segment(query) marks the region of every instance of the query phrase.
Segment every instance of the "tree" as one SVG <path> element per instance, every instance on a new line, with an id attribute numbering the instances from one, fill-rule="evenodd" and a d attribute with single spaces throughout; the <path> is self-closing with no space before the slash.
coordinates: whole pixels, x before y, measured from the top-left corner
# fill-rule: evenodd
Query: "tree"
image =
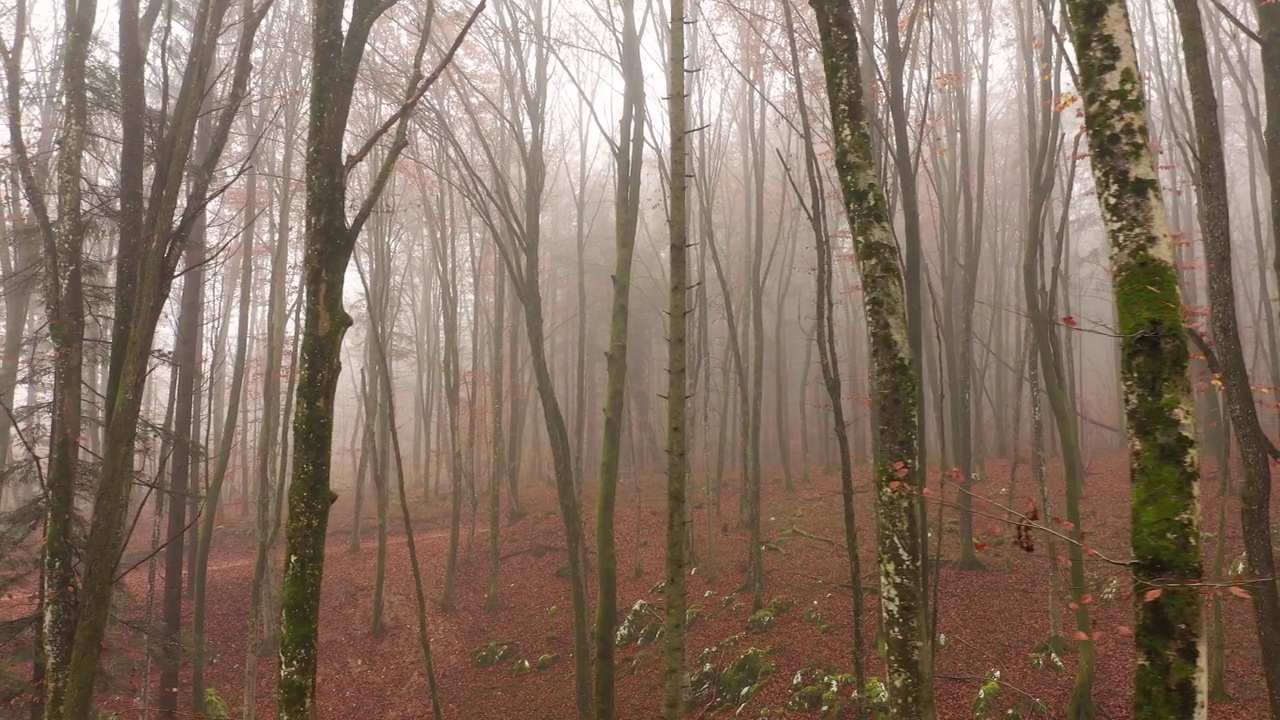
<path id="1" fill-rule="evenodd" d="M 875 482 L 881 587 L 881 609 L 891 718 L 926 718 L 925 699 L 931 696 L 921 662 L 922 628 L 922 545 L 919 508 L 923 469 L 917 466 L 917 385 L 914 378 L 903 277 L 883 193 L 877 180 L 863 103 L 856 23 L 849 0 L 811 0 L 817 17 L 834 140 L 835 162 L 862 280 L 872 365 L 871 388 L 874 418 Z"/>
<path id="2" fill-rule="evenodd" d="M 670 140 L 668 220 L 669 238 L 668 258 L 669 266 L 667 392 L 667 504 L 663 670 L 664 694 L 664 719 L 675 720 L 683 716 L 685 697 L 685 633 L 686 611 L 685 565 L 686 553 L 686 477 L 688 473 L 687 443 L 688 287 L 689 277 L 687 245 L 688 224 L 686 204 L 687 149 L 685 19 L 684 0 L 671 0 L 667 64 L 668 82 L 667 93 Z"/>
<path id="3" fill-rule="evenodd" d="M 1186 344 L 1173 250 L 1147 132 L 1146 110 L 1128 11 L 1124 0 L 1069 0 L 1068 5 L 1079 69 L 1079 87 L 1084 108 L 1096 190 L 1111 247 L 1121 350 L 1121 369 L 1131 455 L 1133 575 L 1138 665 L 1133 710 L 1135 718 L 1193 717 L 1204 710 L 1206 677 L 1202 650 L 1200 592 L 1194 584 L 1202 579 L 1197 461 Z"/>
<path id="4" fill-rule="evenodd" d="M 1198 4 L 1188 0 L 1174 0 L 1182 42 L 1194 121 L 1200 224 L 1204 241 L 1212 328 L 1216 349 L 1204 354 L 1216 354 L 1216 371 L 1220 375 L 1244 473 L 1241 491 L 1241 521 L 1249 570 L 1261 581 L 1250 585 L 1254 616 L 1272 716 L 1280 716 L 1280 596 L 1277 589 L 1271 531 L 1270 512 L 1271 468 L 1267 448 L 1269 442 L 1259 420 L 1238 327 L 1233 274 L 1229 196 L 1216 90 Z"/>
<path id="5" fill-rule="evenodd" d="M 611 143 L 615 164 L 615 262 L 610 320 L 609 346 L 606 353 L 607 373 L 597 506 L 597 538 L 598 592 L 596 626 L 595 708 L 597 720 L 609 720 L 614 717 L 614 633 L 617 622 L 617 556 L 614 532 L 614 524 L 627 377 L 628 335 L 633 258 L 640 211 L 640 196 L 643 165 L 645 115 L 644 79 L 633 0 L 622 0 L 621 9 L 623 25 L 619 45 L 624 83 L 622 112 L 617 141 Z M 585 195 L 585 187 L 578 192 Z"/>
<path id="6" fill-rule="evenodd" d="M 192 42 L 165 132 L 157 142 L 157 157 L 146 205 L 122 204 L 122 228 L 134 222 L 141 232 L 118 249 L 115 324 L 104 411 L 105 435 L 101 474 L 95 494 L 92 520 L 85 545 L 83 581 L 63 713 L 69 719 L 86 717 L 90 708 L 121 554 L 127 539 L 129 489 L 133 480 L 135 443 L 157 325 L 191 231 L 210 198 L 226 189 L 212 187 L 216 169 L 247 90 L 254 39 L 271 0 L 257 7 L 245 0 L 240 11 L 240 27 L 221 105 L 209 121 L 210 132 L 202 155 L 196 156 L 195 138 L 203 106 L 212 81 L 214 61 L 230 2 L 209 0 L 195 7 Z M 122 177 L 122 196 L 140 196 L 141 177 Z M 136 3 L 121 3 L 121 23 L 130 27 L 136 22 Z M 122 86 L 135 84 L 142 68 L 124 64 Z M 128 94 L 121 106 L 122 115 L 145 113 Z M 126 140 L 121 147 L 122 166 L 140 149 Z M 121 49 L 128 54 L 138 49 L 130 47 L 137 38 L 127 38 Z"/>
<path id="7" fill-rule="evenodd" d="M 1026 217 L 1022 270 L 1023 295 L 1027 311 L 1033 355 L 1038 366 L 1033 377 L 1033 413 L 1037 413 L 1036 462 L 1038 475 L 1043 479 L 1043 440 L 1040 435 L 1040 390 L 1042 386 L 1050 406 L 1061 451 L 1065 486 L 1065 518 L 1077 532 L 1081 532 L 1080 502 L 1084 480 L 1084 467 L 1073 396 L 1069 387 L 1069 372 L 1056 317 L 1057 290 L 1063 245 L 1062 228 L 1052 234 L 1046 219 L 1055 180 L 1054 154 L 1062 144 L 1060 113 L 1053 113 L 1056 73 L 1045 73 L 1041 68 L 1048 66 L 1060 68 L 1062 57 L 1045 41 L 1033 42 L 1034 12 L 1027 18 L 1023 83 L 1027 109 L 1026 130 L 1028 144 Z M 1097 712 L 1092 694 L 1095 651 L 1088 603 L 1082 602 L 1086 583 L 1083 547 L 1078 543 L 1067 544 L 1070 567 L 1070 585 L 1076 623 L 1075 637 L 1080 638 L 1077 656 L 1077 671 L 1068 713 L 1069 718 L 1093 718 Z M 1046 235 L 1056 235 L 1057 245 L 1054 255 L 1054 276 L 1048 289 L 1044 284 Z M 1053 33 L 1050 17 L 1041 17 L 1041 39 Z M 1042 492 L 1043 511 L 1048 515 L 1049 493 Z M 1074 178 L 1075 163 L 1073 159 L 1067 177 Z M 1065 206 L 1069 206 L 1071 186 L 1067 186 Z M 1051 543 L 1050 555 L 1056 558 L 1057 546 Z"/>
<path id="8" fill-rule="evenodd" d="M 853 646 L 852 651 L 855 683 L 858 688 L 865 687 L 865 675 L 862 658 L 863 642 L 862 616 L 863 612 L 862 574 L 858 546 L 854 500 L 853 466 L 846 418 L 834 319 L 833 258 L 832 242 L 828 230 L 822 182 L 800 67 L 790 1 L 786 0 L 783 4 L 785 22 L 787 26 L 789 57 L 800 117 L 809 200 L 805 211 L 815 238 L 816 261 L 815 286 L 815 333 L 823 382 L 830 405 L 840 467 L 842 513 L 851 585 L 853 589 Z"/>
<path id="9" fill-rule="evenodd" d="M 343 306 L 343 279 L 357 239 L 375 206 L 406 144 L 410 113 L 447 67 L 485 3 L 481 0 L 435 69 L 424 77 L 422 67 L 433 18 L 428 14 L 420 37 L 404 102 L 348 160 L 343 157 L 343 142 L 358 72 L 374 23 L 391 5 L 377 0 L 354 0 L 344 34 L 345 0 L 314 0 L 312 16 L 312 69 L 306 166 L 306 240 L 304 260 L 305 324 L 301 341 L 294 435 L 292 482 L 290 489 L 283 588 L 278 695 L 281 717 L 287 720 L 307 720 L 314 716 L 319 604 L 329 506 L 337 497 L 329 487 L 335 392 L 341 365 L 341 342 L 351 320 Z M 351 218 L 346 215 L 349 168 L 365 158 L 379 139 L 395 129 L 374 181 Z"/>
<path id="10" fill-rule="evenodd" d="M 72 535 L 81 428 L 84 313 L 83 271 L 86 224 L 83 214 L 81 174 L 88 131 L 86 61 L 92 41 L 96 4 L 93 0 L 66 0 L 64 17 L 66 40 L 62 62 L 63 117 L 56 164 L 57 218 L 53 218 L 41 192 L 22 131 L 20 83 L 28 6 L 21 0 L 16 7 L 14 45 L 3 49 L 7 78 L 7 103 L 10 137 L 25 197 L 35 216 L 42 243 L 44 266 L 42 289 L 55 363 L 48 471 L 45 479 L 46 507 L 42 577 L 42 625 L 34 679 L 44 682 L 42 702 L 44 717 L 53 720 L 62 715 L 80 600 L 73 556 Z"/>

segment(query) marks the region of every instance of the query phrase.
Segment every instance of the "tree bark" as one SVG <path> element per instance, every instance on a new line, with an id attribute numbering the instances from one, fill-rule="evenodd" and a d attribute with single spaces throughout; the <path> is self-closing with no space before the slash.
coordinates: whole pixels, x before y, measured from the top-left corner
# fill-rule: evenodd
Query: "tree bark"
<path id="1" fill-rule="evenodd" d="M 1195 131 L 1199 217 L 1205 251 L 1211 325 L 1216 346 L 1216 359 L 1244 473 L 1241 491 L 1241 522 L 1249 573 L 1259 580 L 1249 585 L 1271 715 L 1280 717 L 1280 595 L 1277 588 L 1271 531 L 1270 502 L 1272 476 L 1266 446 L 1269 442 L 1258 417 L 1238 326 L 1233 275 L 1229 197 L 1217 98 L 1199 7 L 1195 0 L 1173 0 L 1182 40 Z M 1206 659 L 1201 660 L 1196 671 L 1203 672 Z"/>
<path id="2" fill-rule="evenodd" d="M 1068 0 L 1079 69 L 1079 84 L 1088 130 L 1096 192 L 1111 245 L 1128 431 L 1131 453 L 1133 577 L 1138 665 L 1133 710 L 1135 719 L 1205 716 L 1205 654 L 1202 649 L 1200 592 L 1189 583 L 1202 580 L 1198 467 L 1186 345 L 1172 243 L 1149 144 L 1145 106 L 1129 16 L 1124 0 Z"/>
<path id="3" fill-rule="evenodd" d="M 664 719 L 675 720 L 683 716 L 685 703 L 686 603 L 685 572 L 686 538 L 687 420 L 687 383 L 688 277 L 687 240 L 688 224 L 686 204 L 687 150 L 685 15 L 684 0 L 670 0 L 667 68 L 668 80 L 667 94 L 670 141 L 668 218 L 669 238 L 669 268 L 667 388 L 667 522 L 666 535 L 664 643 L 663 653 Z"/>
<path id="4" fill-rule="evenodd" d="M 621 4 L 622 19 L 621 44 L 624 53 L 622 68 L 624 78 L 623 105 L 615 154 L 615 268 L 612 276 L 613 296 L 611 305 L 609 345 L 606 355 L 606 383 L 597 504 L 596 532 L 598 585 L 595 624 L 595 710 L 597 720 L 611 720 L 614 716 L 614 633 L 617 623 L 617 555 L 614 526 L 627 378 L 628 335 L 633 258 L 640 210 L 644 144 L 645 104 L 643 69 L 633 0 L 624 0 Z"/>
<path id="5" fill-rule="evenodd" d="M 817 16 L 833 129 L 836 167 L 862 279 L 872 367 L 872 407 L 875 419 L 875 462 L 877 525 L 879 541 L 882 621 L 884 632 L 891 718 L 927 718 L 930 678 L 922 666 L 922 532 L 919 494 L 923 485 L 923 468 L 918 467 L 917 385 L 908 325 L 908 305 L 891 224 L 875 169 L 863 103 L 856 24 L 849 0 L 811 0 Z"/>

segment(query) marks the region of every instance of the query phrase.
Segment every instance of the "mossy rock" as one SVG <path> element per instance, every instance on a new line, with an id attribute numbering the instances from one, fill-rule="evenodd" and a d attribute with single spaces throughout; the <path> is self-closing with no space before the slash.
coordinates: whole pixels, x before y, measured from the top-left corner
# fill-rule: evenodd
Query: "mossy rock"
<path id="1" fill-rule="evenodd" d="M 232 716 L 231 710 L 228 704 L 215 688 L 210 687 L 205 689 L 204 697 L 205 711 L 206 716 L 214 720 L 229 720 Z"/>
<path id="2" fill-rule="evenodd" d="M 770 649 L 749 648 L 736 657 L 721 669 L 716 667 L 714 660 L 727 648 L 737 644 L 736 636 L 718 646 L 705 650 L 701 655 L 691 678 L 691 689 L 694 699 L 703 703 L 711 702 L 713 710 L 724 707 L 742 707 L 756 694 L 763 685 L 777 670 L 776 664 L 767 659 Z"/>
<path id="3" fill-rule="evenodd" d="M 703 612 L 700 606 L 694 605 L 686 609 L 685 626 L 686 630 L 692 627 L 701 620 L 703 616 Z"/>
<path id="4" fill-rule="evenodd" d="M 819 711 L 822 720 L 834 720 L 841 717 L 843 712 L 854 700 L 854 695 L 851 689 L 855 686 L 855 679 L 851 674 L 841 673 L 825 667 L 809 666 L 797 672 L 793 677 L 789 687 L 791 694 L 787 707 L 792 710 L 811 711 Z"/>
<path id="5" fill-rule="evenodd" d="M 471 651 L 472 662 L 475 667 L 482 668 L 494 667 L 509 658 L 517 645 L 513 642 L 491 642 L 486 646 Z"/>
<path id="6" fill-rule="evenodd" d="M 615 632 L 615 646 L 623 647 L 633 644 L 645 645 L 654 641 L 660 634 L 662 627 L 661 618 L 651 604 L 641 598 L 635 602 Z"/>
<path id="7" fill-rule="evenodd" d="M 776 614 L 771 610 L 766 608 L 758 611 L 751 615 L 747 620 L 747 627 L 750 632 L 755 633 L 761 633 L 773 626 L 776 620 Z"/>
<path id="8" fill-rule="evenodd" d="M 550 668 L 559 662 L 559 654 L 547 653 L 539 657 L 535 666 L 537 670 L 545 670 Z"/>

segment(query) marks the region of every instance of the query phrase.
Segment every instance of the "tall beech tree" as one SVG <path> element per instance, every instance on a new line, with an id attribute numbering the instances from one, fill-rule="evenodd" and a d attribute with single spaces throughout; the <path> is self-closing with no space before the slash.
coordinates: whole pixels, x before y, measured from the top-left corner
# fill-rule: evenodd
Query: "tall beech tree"
<path id="1" fill-rule="evenodd" d="M 1126 0 L 1068 0 L 1096 192 L 1110 243 L 1121 349 L 1121 368 L 1130 450 L 1132 567 L 1136 621 L 1137 664 L 1133 716 L 1139 720 L 1176 717 L 1203 717 L 1206 700 L 1206 658 L 1202 647 L 1200 517 L 1192 394 L 1187 369 L 1189 360 L 1173 246 L 1150 145 L 1141 78 Z"/>
<path id="2" fill-rule="evenodd" d="M 920 503 L 923 469 L 917 466 L 917 384 L 913 375 L 904 282 L 890 218 L 876 172 L 863 99 L 856 22 L 849 0 L 810 0 L 817 17 L 834 140 L 835 163 L 862 281 L 870 346 L 875 488 L 881 593 L 881 613 L 891 718 L 928 718 L 928 676 L 922 668 L 922 536 Z"/>
<path id="3" fill-rule="evenodd" d="M 486 3 L 481 0 L 435 68 L 424 77 L 422 66 L 434 17 L 434 5 L 428 5 L 403 102 L 351 156 L 344 158 L 344 139 L 360 66 L 375 22 L 394 4 L 377 0 L 354 0 L 348 11 L 346 0 L 314 0 L 312 7 L 312 58 L 306 168 L 306 215 L 304 267 L 305 318 L 299 353 L 292 475 L 290 487 L 280 634 L 280 668 L 277 693 L 281 719 L 309 720 L 315 716 L 316 667 L 321 585 L 329 508 L 337 496 L 330 488 L 330 467 L 336 386 L 341 369 L 341 341 L 352 320 L 343 307 L 344 278 L 358 235 L 380 199 L 407 141 L 410 114 L 449 64 Z M 351 218 L 347 216 L 348 175 L 388 133 L 392 133 L 373 181 Z"/>

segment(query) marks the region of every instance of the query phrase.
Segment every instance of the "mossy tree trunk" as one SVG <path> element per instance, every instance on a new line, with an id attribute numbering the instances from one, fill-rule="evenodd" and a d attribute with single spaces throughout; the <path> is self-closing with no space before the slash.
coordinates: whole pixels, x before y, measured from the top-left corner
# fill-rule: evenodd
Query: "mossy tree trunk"
<path id="1" fill-rule="evenodd" d="M 670 0 L 667 69 L 667 94 L 670 141 L 668 219 L 669 240 L 668 255 L 669 267 L 667 389 L 667 524 L 666 533 L 664 645 L 663 653 L 664 719 L 675 720 L 683 716 L 685 701 L 685 641 L 686 604 L 685 571 L 686 549 L 686 484 L 688 468 L 687 440 L 688 286 L 687 146 L 685 16 L 684 0 Z"/>
<path id="2" fill-rule="evenodd" d="M 1217 368 L 1223 384 L 1225 403 L 1238 446 L 1245 477 L 1241 489 L 1241 521 L 1249 573 L 1259 580 L 1249 586 L 1271 713 L 1280 718 L 1280 596 L 1275 579 L 1275 564 L 1271 533 L 1270 498 L 1272 481 L 1267 437 L 1258 417 L 1238 326 L 1233 275 L 1229 197 L 1216 90 L 1199 7 L 1195 0 L 1174 0 L 1174 8 L 1178 18 L 1195 129 L 1195 153 L 1199 216 L 1207 267 L 1207 280 Z M 1230 443 L 1223 424 L 1224 444 Z"/>
<path id="3" fill-rule="evenodd" d="M 922 664 L 922 538 L 920 496 L 924 473 L 917 465 L 917 386 L 913 370 L 903 278 L 891 224 L 874 165 L 862 94 L 856 22 L 848 0 L 812 0 L 817 18 L 833 126 L 835 161 L 862 279 L 870 344 L 872 410 L 875 421 L 875 481 L 881 588 L 881 605 L 891 718 L 922 718 L 928 716 L 927 699 L 932 696 Z"/>
<path id="4" fill-rule="evenodd" d="M 640 197 L 644 148 L 645 98 L 639 38 L 633 0 L 623 0 L 620 8 L 622 15 L 621 45 L 622 49 L 623 105 L 617 142 L 613 149 L 616 168 L 615 187 L 615 260 L 608 349 L 606 353 L 606 382 L 596 522 L 598 592 L 595 632 L 595 711 L 597 720 L 609 720 L 614 717 L 614 632 L 617 622 L 617 556 L 614 528 L 626 386 L 632 264 L 640 210 Z M 585 194 L 585 184 L 579 192 Z"/>
<path id="5" fill-rule="evenodd" d="M 1095 185 L 1111 247 L 1121 349 L 1121 366 L 1131 458 L 1133 576 L 1136 619 L 1137 668 L 1133 712 L 1135 718 L 1203 717 L 1205 710 L 1205 654 L 1202 645 L 1201 594 L 1195 584 L 1202 580 L 1198 470 L 1187 348 L 1172 243 L 1149 142 L 1145 104 L 1129 15 L 1124 0 L 1068 0 L 1079 71 L 1079 85 L 1087 124 Z"/>
<path id="6" fill-rule="evenodd" d="M 351 320 L 343 305 L 344 280 L 355 242 L 379 199 L 407 142 L 408 119 L 414 108 L 443 72 L 486 3 L 480 2 L 434 70 L 424 78 L 422 64 L 433 18 L 427 17 L 418 44 L 403 104 L 380 128 L 380 134 L 395 129 L 369 189 L 351 220 L 346 215 L 348 165 L 364 159 L 362 155 L 345 158 L 343 145 L 353 92 L 372 26 L 392 3 L 357 0 L 348 14 L 345 0 L 312 0 L 312 63 L 306 160 L 306 241 L 303 263 L 304 320 L 298 358 L 293 458 L 283 580 L 277 698 L 281 720 L 312 720 L 316 714 L 315 695 L 321 584 L 329 509 L 337 497 L 329 485 L 336 385 L 341 371 L 341 343 Z M 369 138 L 362 152 L 367 154 L 376 138 Z"/>
<path id="7" fill-rule="evenodd" d="M 84 323 L 83 264 L 86 224 L 83 216 L 81 174 L 88 130 L 86 63 L 93 36 L 96 2 L 92 0 L 67 1 L 64 19 L 66 34 L 62 60 L 63 115 L 56 163 L 57 217 L 53 219 L 36 179 L 36 173 L 22 134 L 21 85 L 23 49 L 27 30 L 25 1 L 17 5 L 14 46 L 6 48 L 7 104 L 10 137 L 25 197 L 37 221 L 43 252 L 42 290 L 54 361 L 49 457 L 45 486 L 45 516 L 41 603 L 41 620 L 34 679 L 45 682 L 35 708 L 50 720 L 61 718 L 74 637 L 79 600 L 73 550 L 73 520 L 81 428 Z"/>

